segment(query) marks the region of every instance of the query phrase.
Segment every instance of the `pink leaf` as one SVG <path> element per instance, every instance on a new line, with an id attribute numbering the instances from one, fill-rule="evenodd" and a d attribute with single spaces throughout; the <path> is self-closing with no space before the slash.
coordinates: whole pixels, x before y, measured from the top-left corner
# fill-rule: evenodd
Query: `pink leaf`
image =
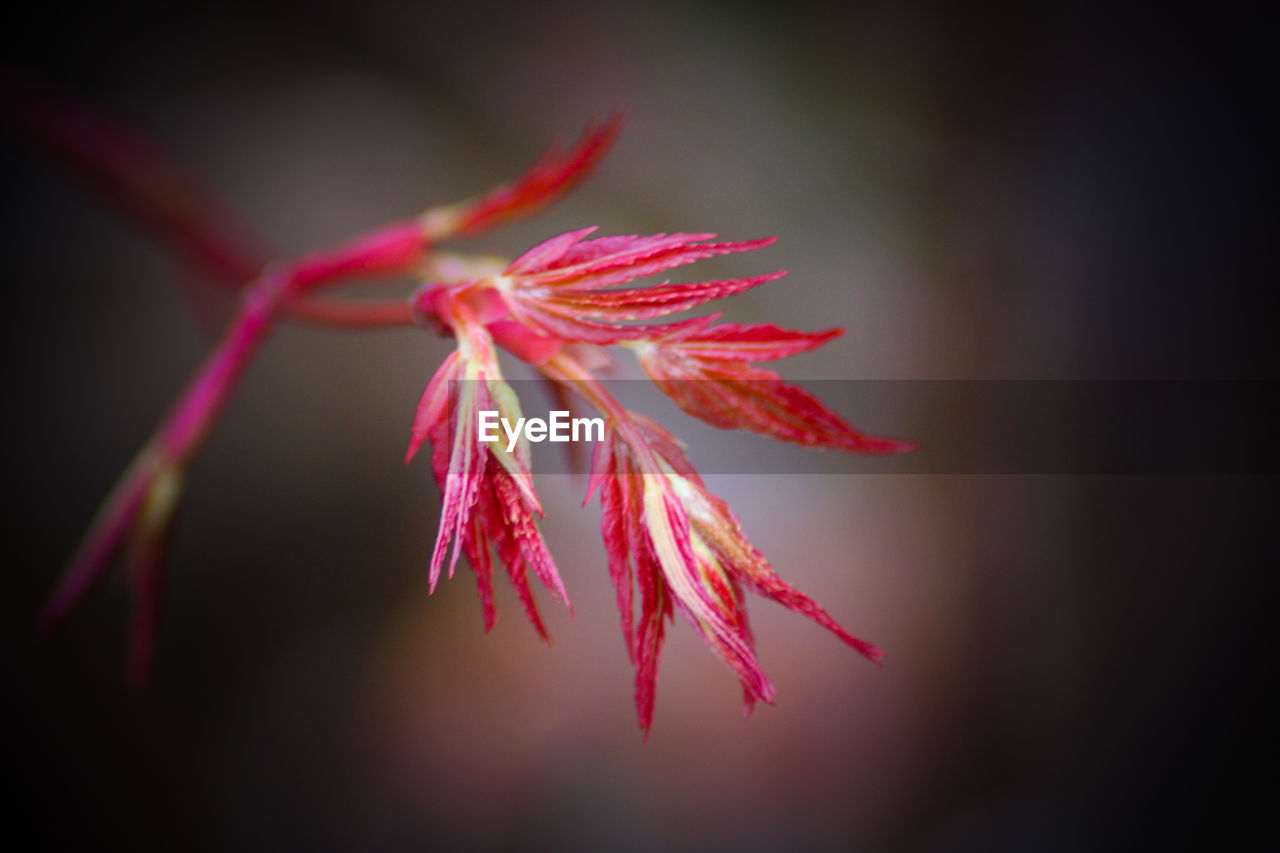
<path id="1" fill-rule="evenodd" d="M 660 343 L 663 348 L 675 351 L 684 356 L 698 359 L 757 362 L 776 360 L 814 349 L 843 334 L 843 329 L 836 328 L 812 333 L 789 330 L 770 324 L 744 326 L 727 323 L 707 328 L 670 336 Z"/>
<path id="2" fill-rule="evenodd" d="M 556 199 L 588 174 L 606 154 L 618 136 L 622 123 L 622 115 L 614 114 L 598 125 L 589 125 L 572 148 L 563 154 L 554 144 L 518 181 L 500 187 L 472 201 L 463 204 L 445 219 L 449 226 L 444 234 L 431 236 L 470 236 L 506 220 L 535 211 Z"/>
<path id="3" fill-rule="evenodd" d="M 684 311 L 710 301 L 734 295 L 782 277 L 786 271 L 780 271 L 770 274 L 741 279 L 675 284 L 666 283 L 652 287 L 582 293 L 556 294 L 544 300 L 542 304 L 550 310 L 563 311 L 615 321 L 645 319 Z"/>
<path id="4" fill-rule="evenodd" d="M 874 454 L 907 452 L 915 447 L 908 442 L 871 436 L 853 427 L 806 390 L 786 383 L 776 373 L 739 362 L 690 357 L 659 347 L 641 354 L 641 362 L 646 372 L 659 388 L 689 414 L 721 429 L 741 429 L 799 445 Z"/>

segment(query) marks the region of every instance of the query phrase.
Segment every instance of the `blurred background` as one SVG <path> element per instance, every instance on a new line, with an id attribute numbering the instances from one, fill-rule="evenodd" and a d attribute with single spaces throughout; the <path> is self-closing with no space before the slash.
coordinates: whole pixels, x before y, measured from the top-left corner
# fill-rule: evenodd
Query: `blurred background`
<path id="1" fill-rule="evenodd" d="M 744 721 L 733 675 L 678 621 L 664 655 L 653 736 L 642 745 L 594 505 L 580 510 L 581 481 L 543 475 L 544 532 L 575 602 L 575 617 L 540 598 L 555 647 L 540 644 L 507 587 L 499 588 L 499 626 L 485 636 L 469 571 L 425 594 L 439 500 L 426 463 L 400 464 L 415 403 L 448 344 L 416 331 L 342 334 L 288 325 L 267 344 L 193 468 L 171 558 L 156 679 L 144 693 L 123 683 L 127 598 L 120 582 L 105 583 L 50 641 L 32 642 L 29 626 L 96 507 L 202 358 L 229 306 L 39 150 L 0 135 L 6 275 L 8 593 L 1 597 L 12 829 L 87 849 L 282 850 L 564 849 L 1089 850 L 1274 843 L 1275 747 L 1267 639 L 1276 506 L 1273 477 L 823 475 L 827 457 L 758 440 L 758 452 L 785 454 L 787 476 L 710 478 L 780 574 L 889 653 L 879 671 L 811 623 L 766 601 L 751 602 L 759 653 L 780 698 Z M 272 1 L 70 11 L 49 3 L 6 11 L 5 64 L 143 128 L 168 145 L 280 256 L 291 256 L 515 177 L 549 142 L 618 106 L 628 113 L 624 136 L 593 180 L 548 212 L 472 241 L 471 248 L 513 255 L 559 231 L 597 223 L 606 232 L 713 231 L 735 240 L 777 234 L 776 247 L 699 266 L 698 276 L 789 269 L 789 278 L 728 302 L 728 320 L 848 329 L 843 339 L 780 366 L 787 377 L 815 379 L 1275 379 L 1275 353 L 1261 280 L 1274 284 L 1274 204 L 1265 184 L 1275 142 L 1261 131 L 1275 99 L 1261 25 L 1218 8 L 1151 11 L 1064 3 L 960 10 L 921 3 L 551 2 L 543 4 L 309 3 Z M 845 398 L 832 404 L 867 429 L 908 437 L 971 411 L 867 411 Z M 1187 442 L 1231 440 L 1230 423 Z M 692 435 L 688 419 L 663 416 L 676 435 Z M 692 462 L 715 452 L 700 432 Z"/>

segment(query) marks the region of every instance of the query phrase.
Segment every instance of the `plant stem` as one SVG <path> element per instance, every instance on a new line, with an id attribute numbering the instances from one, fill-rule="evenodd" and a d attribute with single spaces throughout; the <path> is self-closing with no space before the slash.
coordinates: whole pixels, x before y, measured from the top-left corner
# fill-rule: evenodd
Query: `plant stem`
<path id="1" fill-rule="evenodd" d="M 273 326 L 290 281 L 288 272 L 271 267 L 264 275 L 247 287 L 240 311 L 221 341 L 205 362 L 157 433 L 159 449 L 166 461 L 181 465 L 187 461 L 206 436 L 213 421 L 220 412 L 236 382 Z"/>
<path id="2" fill-rule="evenodd" d="M 282 304 L 282 310 L 288 318 L 312 325 L 326 326 L 341 329 L 380 328 L 417 325 L 412 310 L 407 300 L 364 301 L 359 302 L 330 300 L 313 298 L 303 299 L 290 298 Z"/>
<path id="3" fill-rule="evenodd" d="M 130 466 L 104 504 L 40 618 L 36 630 L 42 634 L 56 625 L 83 597 L 125 544 L 126 537 L 137 536 L 139 518 L 154 500 L 157 487 L 179 475 L 208 434 L 235 385 L 273 325 L 290 280 L 289 270 L 273 267 L 246 289 L 240 312 L 213 353 L 208 358 L 161 425 Z M 178 501 L 174 493 L 159 507 L 153 506 L 148 531 L 161 533 Z"/>

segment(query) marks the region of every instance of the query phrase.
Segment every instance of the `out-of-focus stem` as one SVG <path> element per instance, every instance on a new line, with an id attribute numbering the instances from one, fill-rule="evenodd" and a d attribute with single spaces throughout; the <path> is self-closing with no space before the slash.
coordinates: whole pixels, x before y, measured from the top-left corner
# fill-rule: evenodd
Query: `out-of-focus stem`
<path id="1" fill-rule="evenodd" d="M 180 503 L 184 473 L 182 469 L 169 467 L 159 471 L 147 492 L 124 561 L 127 573 L 126 578 L 133 592 L 133 614 L 131 620 L 128 662 L 128 683 L 138 690 L 148 682 L 154 663 L 164 574 L 164 562 L 174 527 L 174 517 Z"/>
<path id="2" fill-rule="evenodd" d="M 204 439 L 213 421 L 220 412 L 236 382 L 271 329 L 278 313 L 278 306 L 286 294 L 289 281 L 288 273 L 273 267 L 248 288 L 244 296 L 241 310 L 217 347 L 209 356 L 156 435 L 159 449 L 166 460 L 179 464 L 185 463 Z"/>
<path id="3" fill-rule="evenodd" d="M 126 472 L 104 505 L 42 614 L 37 627 L 43 633 L 57 624 L 79 601 L 104 571 L 130 535 L 134 537 L 134 549 L 152 547 L 145 539 L 161 536 L 179 500 L 177 481 L 188 460 L 202 444 L 239 378 L 271 329 L 290 280 L 289 271 L 273 267 L 246 290 L 240 313 L 157 431 Z"/>
<path id="4" fill-rule="evenodd" d="M 120 479 L 96 515 L 90 527 L 41 614 L 36 627 L 37 633 L 43 635 L 56 626 L 78 603 L 124 543 L 141 508 L 157 468 L 157 452 L 152 441 L 139 453 Z"/>
<path id="5" fill-rule="evenodd" d="M 131 536 L 135 553 L 149 555 L 144 562 L 159 563 L 159 545 L 180 495 L 162 487 L 179 476 L 204 441 L 243 372 L 287 307 L 325 317 L 327 324 L 348 327 L 401 325 L 414 322 L 406 302 L 393 310 L 385 303 L 367 306 L 306 302 L 299 293 L 314 290 L 361 271 L 385 272 L 411 263 L 427 249 L 417 223 L 398 223 L 339 249 L 316 254 L 293 265 L 272 266 L 245 288 L 238 314 L 154 435 L 119 482 L 58 585 L 37 626 L 42 633 L 55 625 L 79 602 Z M 144 659 L 139 670 L 146 670 L 149 652 L 135 639 Z M 155 622 L 144 600 L 141 613 L 144 621 Z M 148 585 L 144 592 L 155 595 Z"/>
<path id="6" fill-rule="evenodd" d="M 337 248 L 305 256 L 293 264 L 290 287 L 294 293 L 303 293 L 321 286 L 330 286 L 342 280 L 356 276 L 365 277 L 408 272 L 421 260 L 429 244 L 422 222 L 416 218 L 387 225 Z"/>
<path id="7" fill-rule="evenodd" d="M 207 272 L 218 285 L 238 289 L 259 273 L 268 254 L 259 241 L 220 204 L 169 151 L 144 134 L 119 119 L 7 69 L 0 69 L 0 119 L 56 164 L 69 171 L 194 266 Z"/>
<path id="8" fill-rule="evenodd" d="M 405 300 L 369 301 L 342 301 L 312 298 L 286 300 L 282 306 L 282 311 L 287 318 L 308 324 L 326 326 L 339 329 L 381 328 L 416 325 L 416 321 L 409 303 Z"/>

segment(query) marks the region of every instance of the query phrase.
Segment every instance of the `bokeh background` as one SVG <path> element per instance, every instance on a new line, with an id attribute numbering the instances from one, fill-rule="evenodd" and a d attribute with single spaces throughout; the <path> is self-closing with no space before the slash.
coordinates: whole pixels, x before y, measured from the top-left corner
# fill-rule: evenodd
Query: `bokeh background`
<path id="1" fill-rule="evenodd" d="M 88 849 L 275 850 L 583 849 L 940 850 L 1138 849 L 1275 842 L 1273 665 L 1267 652 L 1275 502 L 1273 477 L 824 476 L 824 455 L 784 448 L 787 476 L 712 478 L 779 572 L 890 654 L 879 671 L 807 621 L 763 600 L 752 603 L 759 650 L 780 699 L 744 721 L 733 676 L 678 622 L 666 647 L 653 736 L 642 745 L 594 507 L 579 509 L 581 481 L 543 476 L 544 529 L 575 602 L 574 618 L 543 599 L 554 647 L 541 645 L 504 588 L 497 629 L 485 636 L 469 572 L 427 596 L 424 577 L 439 501 L 426 464 L 400 464 L 414 402 L 448 345 L 416 331 L 350 334 L 282 327 L 254 366 L 195 466 L 172 554 L 157 678 L 142 694 L 123 685 L 126 594 L 106 583 L 51 641 L 33 643 L 29 625 L 95 507 L 202 357 L 225 303 L 184 297 L 202 284 L 45 156 L 6 133 L 0 140 L 6 291 L 7 542 L 3 687 L 13 832 Z M 181 155 L 279 255 L 294 255 L 513 177 L 547 144 L 617 106 L 629 116 L 623 137 L 594 180 L 547 213 L 474 241 L 474 248 L 514 254 L 548 235 L 592 223 L 614 233 L 711 230 L 734 239 L 778 234 L 776 247 L 706 267 L 729 276 L 787 267 L 790 278 L 733 300 L 729 319 L 810 328 L 845 325 L 847 336 L 782 368 L 808 379 L 1275 379 L 1264 284 L 1274 285 L 1274 206 L 1264 186 L 1275 142 L 1261 132 L 1275 100 L 1261 25 L 1220 7 L 1147 10 L 1062 3 L 959 9 L 920 3 L 547 2 L 542 4 L 310 3 L 271 1 L 69 11 L 52 3 L 8 10 L 3 39 L 8 64 L 147 129 Z M 859 424 L 898 435 L 974 412 L 864 410 L 847 398 L 833 402 Z M 1187 442 L 1230 440 L 1231 424 Z"/>

